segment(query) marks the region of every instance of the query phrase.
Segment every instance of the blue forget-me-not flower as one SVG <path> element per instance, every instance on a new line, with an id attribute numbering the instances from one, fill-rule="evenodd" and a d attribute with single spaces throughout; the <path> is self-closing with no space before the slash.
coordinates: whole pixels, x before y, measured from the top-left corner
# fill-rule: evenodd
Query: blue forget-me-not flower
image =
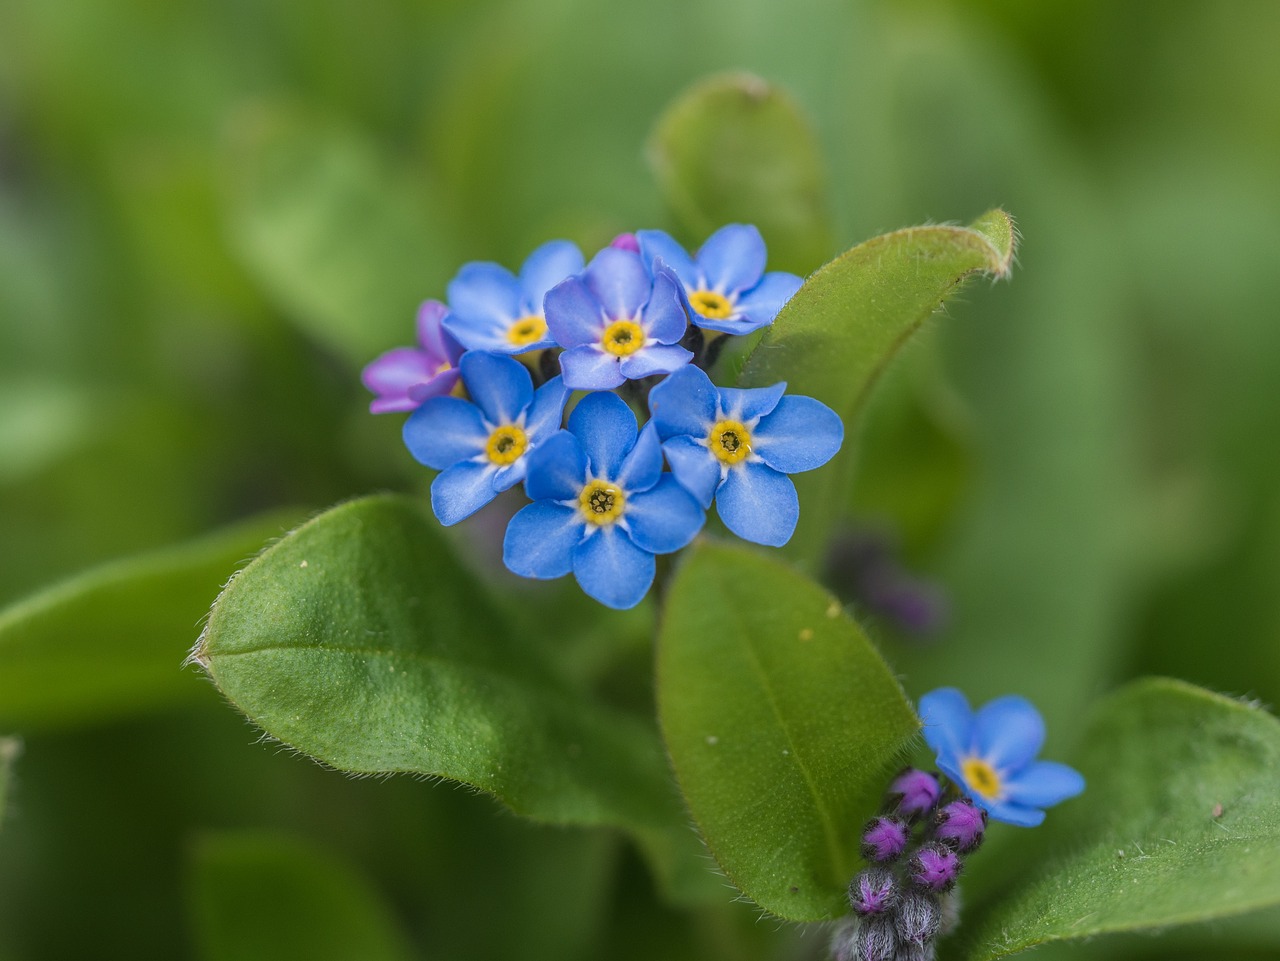
<path id="1" fill-rule="evenodd" d="M 919 704 L 925 740 L 937 755 L 938 767 L 995 820 L 1026 827 L 1039 825 L 1045 819 L 1045 809 L 1082 792 L 1086 784 L 1081 774 L 1065 764 L 1035 759 L 1044 742 L 1045 730 L 1041 715 L 1027 699 L 1013 695 L 994 699 L 974 713 L 960 690 L 942 687 L 923 696 Z"/>

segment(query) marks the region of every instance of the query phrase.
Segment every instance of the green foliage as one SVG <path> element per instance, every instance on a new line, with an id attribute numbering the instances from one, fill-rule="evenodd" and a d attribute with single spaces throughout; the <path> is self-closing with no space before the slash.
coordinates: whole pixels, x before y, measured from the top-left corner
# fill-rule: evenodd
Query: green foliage
<path id="1" fill-rule="evenodd" d="M 344 504 L 314 519 L 268 549 L 230 583 L 214 605 L 204 634 L 192 656 L 236 706 L 274 738 L 341 770 L 362 773 L 408 772 L 460 781 L 489 792 L 521 814 L 550 823 L 624 826 L 641 840 L 670 885 L 688 895 L 706 882 L 671 791 L 663 754 L 652 721 L 607 706 L 574 689 L 549 660 L 502 616 L 482 585 L 456 562 L 424 504 L 383 496 Z"/>
<path id="2" fill-rule="evenodd" d="M 1031 867 L 997 902 L 963 934 L 965 961 L 989 961 L 1044 942 L 1196 922 L 1280 904 L 1280 721 L 1253 705 L 1225 698 L 1175 680 L 1152 679 L 1132 683 L 1101 704 L 1084 738 L 1085 749 L 1076 762 L 1089 784 L 1083 796 L 1051 815 L 1044 831 L 1020 860 Z"/>
<path id="3" fill-rule="evenodd" d="M 91 723 L 163 708 L 192 699 L 200 694 L 179 666 L 209 602 L 209 596 L 239 564 L 298 518 L 297 511 L 271 513 L 188 544 L 105 565 L 64 582 L 0 612 L 0 727 L 20 729 Z"/>
<path id="4" fill-rule="evenodd" d="M 857 867 L 861 827 L 876 808 L 892 767 L 918 729 L 918 720 L 886 664 L 832 596 L 781 564 L 746 549 L 701 542 L 690 551 L 671 586 L 658 643 L 659 717 L 681 790 L 712 853 L 734 884 L 768 912 L 791 920 L 820 920 L 842 914 L 847 883 Z"/>
<path id="5" fill-rule="evenodd" d="M 8 737 L 0 737 L 0 828 L 3 828 L 5 807 L 9 790 L 11 773 L 14 762 L 21 751 L 21 741 L 16 738 Z"/>
<path id="6" fill-rule="evenodd" d="M 344 863 L 306 844 L 276 835 L 233 834 L 205 836 L 194 846 L 191 882 L 192 911 L 203 957 L 209 961 L 273 961 L 293 957 L 324 961 L 406 961 L 413 956 L 389 911 L 367 881 Z"/>
<path id="7" fill-rule="evenodd" d="M 649 143 L 649 160 L 669 205 L 695 244 L 726 223 L 747 222 L 759 227 L 770 247 L 770 268 L 807 273 L 829 257 L 832 241 L 824 166 L 814 130 L 792 98 L 760 77 L 740 73 L 712 77 L 687 90 L 668 107 L 658 121 Z"/>
<path id="8" fill-rule="evenodd" d="M 815 397 L 837 412 L 851 432 L 880 373 L 914 332 L 972 275 L 983 271 L 1000 279 L 1010 271 L 1017 239 L 1013 223 L 1004 211 L 991 210 L 968 227 L 928 226 L 909 228 L 869 240 L 849 250 L 814 273 L 790 301 L 747 358 L 737 382 L 739 387 L 760 387 L 786 380 L 791 393 Z M 791 549 L 802 557 L 814 558 L 824 544 L 833 517 L 839 517 L 852 476 L 853 444 L 849 443 L 827 468 L 794 478 L 804 507 Z"/>

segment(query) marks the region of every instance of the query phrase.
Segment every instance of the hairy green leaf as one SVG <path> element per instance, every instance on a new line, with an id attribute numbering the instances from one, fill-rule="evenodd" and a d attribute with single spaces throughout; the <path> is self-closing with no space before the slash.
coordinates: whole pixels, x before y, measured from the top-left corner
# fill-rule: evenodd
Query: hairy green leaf
<path id="1" fill-rule="evenodd" d="M 306 958 L 310 961 L 407 961 L 412 955 L 389 910 L 366 880 L 347 865 L 309 845 L 285 837 L 263 834 L 232 834 L 203 837 L 194 849 L 191 883 L 192 908 L 203 956 L 210 961 L 277 961 L 284 958 Z"/>
<path id="2" fill-rule="evenodd" d="M 18 729 L 91 722 L 144 712 L 182 701 L 199 693 L 179 668 L 210 599 L 231 573 L 267 541 L 297 521 L 298 511 L 269 514 L 186 544 L 110 563 L 72 578 L 0 611 L 0 726 Z"/>
<path id="3" fill-rule="evenodd" d="M 491 793 L 517 812 L 550 823 L 623 826 L 639 838 L 670 887 L 694 894 L 708 876 L 678 808 L 653 721 L 607 707 L 564 680 L 526 634 L 506 622 L 480 584 L 452 557 L 433 518 L 417 502 L 395 497 L 375 497 L 344 504 L 314 519 L 268 549 L 231 582 L 215 603 L 204 635 L 193 654 L 228 698 L 268 734 L 341 770 L 364 773 L 412 772 L 464 782 Z"/>
<path id="4" fill-rule="evenodd" d="M 414 343 L 416 309 L 423 300 L 441 293 L 455 257 L 446 249 L 451 232 L 441 227 L 441 216 L 428 201 L 425 185 L 412 180 L 355 133 L 313 123 L 274 110 L 243 113 L 232 148 L 234 177 L 230 185 L 228 215 L 234 243 L 246 265 L 297 324 L 357 365 L 393 347 Z"/>
<path id="5" fill-rule="evenodd" d="M 815 397 L 840 414 L 849 436 L 878 376 L 909 338 L 971 275 L 981 272 L 1004 278 L 1011 268 L 1016 237 L 1012 220 L 1001 210 L 991 210 L 968 227 L 926 226 L 909 228 L 874 238 L 849 250 L 814 273 L 781 312 L 746 360 L 736 386 L 759 387 L 786 381 L 790 393 Z M 798 555 L 813 559 L 845 499 L 852 478 L 852 443 L 848 443 L 832 465 L 795 478 L 803 507 L 793 549 Z"/>
<path id="6" fill-rule="evenodd" d="M 699 241 L 730 222 L 750 222 L 760 229 L 770 245 L 770 268 L 807 272 L 828 258 L 832 244 L 824 164 L 812 125 L 789 96 L 760 78 L 747 73 L 718 75 L 699 82 L 673 102 L 661 116 L 650 139 L 648 155 L 668 203 L 689 234 Z"/>
<path id="7" fill-rule="evenodd" d="M 658 646 L 659 716 L 680 787 L 707 844 L 730 880 L 765 910 L 792 921 L 828 918 L 842 913 L 846 886 L 859 865 L 860 829 L 878 805 L 894 763 L 919 728 L 915 714 L 886 664 L 834 598 L 794 571 L 751 550 L 702 541 L 692 549 L 671 586 Z"/>
<path id="8" fill-rule="evenodd" d="M 1126 686 L 1103 703 L 1088 730 L 1077 765 L 1089 783 L 1085 795 L 1052 813 L 1030 861 L 1035 867 L 970 927 L 962 928 L 964 948 L 958 956 L 970 961 L 990 961 L 1038 944 L 1202 921 L 1280 904 L 1280 721 L 1259 708 L 1172 679 L 1145 679 Z"/>

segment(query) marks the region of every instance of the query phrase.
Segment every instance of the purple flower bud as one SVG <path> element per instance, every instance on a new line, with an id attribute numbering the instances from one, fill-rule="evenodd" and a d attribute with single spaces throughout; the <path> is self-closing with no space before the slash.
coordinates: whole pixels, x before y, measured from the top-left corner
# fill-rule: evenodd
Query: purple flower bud
<path id="1" fill-rule="evenodd" d="M 910 839 L 910 829 L 902 819 L 892 816 L 879 816 L 868 822 L 862 836 L 862 854 L 866 860 L 874 862 L 887 862 L 896 860 L 904 851 Z"/>
<path id="2" fill-rule="evenodd" d="M 907 866 L 907 873 L 910 880 L 924 890 L 935 893 L 939 893 L 949 890 L 954 883 L 961 869 L 961 862 L 956 852 L 940 843 L 931 842 L 922 846 L 910 859 Z"/>
<path id="3" fill-rule="evenodd" d="M 898 938 L 893 919 L 887 916 L 877 916 L 866 919 L 860 924 L 855 941 L 855 958 L 859 961 L 895 961 L 898 945 Z"/>
<path id="4" fill-rule="evenodd" d="M 942 792 L 936 776 L 930 773 L 909 767 L 900 773 L 890 785 L 887 796 L 889 809 L 909 820 L 914 820 L 932 812 Z"/>
<path id="5" fill-rule="evenodd" d="M 930 895 L 914 891 L 904 894 L 895 917 L 895 932 L 903 944 L 924 945 L 937 935 L 940 923 L 940 911 L 936 899 Z"/>
<path id="6" fill-rule="evenodd" d="M 982 842 L 987 821 L 987 813 L 966 799 L 950 802 L 939 810 L 933 833 L 935 838 L 959 853 L 964 854 L 975 850 Z"/>
<path id="7" fill-rule="evenodd" d="M 933 961 L 936 957 L 936 948 L 933 942 L 922 944 L 901 944 L 895 957 L 895 961 Z"/>
<path id="8" fill-rule="evenodd" d="M 627 250 L 633 252 L 639 252 L 639 245 L 637 237 L 634 233 L 622 233 L 615 237 L 611 242 L 609 246 L 615 249 Z"/>
<path id="9" fill-rule="evenodd" d="M 897 903 L 900 892 L 894 876 L 889 870 L 879 867 L 873 867 L 859 873 L 851 882 L 849 888 L 849 899 L 854 912 L 863 917 L 883 914 L 891 910 Z"/>

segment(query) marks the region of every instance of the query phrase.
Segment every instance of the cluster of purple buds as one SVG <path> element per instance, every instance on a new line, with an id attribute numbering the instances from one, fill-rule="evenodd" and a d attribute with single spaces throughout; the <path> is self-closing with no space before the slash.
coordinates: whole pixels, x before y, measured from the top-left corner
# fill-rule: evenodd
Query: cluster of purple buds
<path id="1" fill-rule="evenodd" d="M 374 412 L 408 412 L 403 438 L 414 459 L 440 472 L 431 485 L 431 507 L 442 524 L 454 525 L 484 507 L 501 492 L 521 487 L 529 502 L 510 519 L 503 542 L 503 563 L 518 575 L 544 580 L 572 574 L 586 593 L 611 608 L 631 608 L 646 595 L 656 573 L 655 555 L 681 550 L 698 534 L 713 503 L 728 531 L 755 543 L 779 547 L 791 538 L 799 516 L 798 496 L 788 475 L 817 468 L 834 456 L 843 441 L 843 425 L 835 412 L 813 398 L 785 394 L 786 383 L 755 389 L 718 388 L 708 375 L 726 339 L 766 328 L 803 282 L 797 275 L 766 271 L 765 243 L 753 225 L 729 225 L 715 232 L 693 256 L 661 230 L 622 235 L 587 262 L 575 244 L 556 240 L 535 249 L 517 274 L 493 262 L 467 263 L 447 286 L 447 303 L 427 301 L 418 313 L 418 348 L 399 348 L 381 356 L 363 370 Z"/>
<path id="2" fill-rule="evenodd" d="M 909 768 L 895 777 L 886 795 L 883 811 L 866 824 L 862 836 L 862 854 L 870 865 L 852 879 L 848 897 L 856 920 L 838 930 L 831 948 L 836 961 L 928 961 L 935 956 L 935 939 L 953 928 L 958 914 L 956 882 L 963 868 L 963 858 L 981 845 L 988 815 L 966 797 L 957 797 L 954 788 L 945 790 L 936 774 Z"/>

